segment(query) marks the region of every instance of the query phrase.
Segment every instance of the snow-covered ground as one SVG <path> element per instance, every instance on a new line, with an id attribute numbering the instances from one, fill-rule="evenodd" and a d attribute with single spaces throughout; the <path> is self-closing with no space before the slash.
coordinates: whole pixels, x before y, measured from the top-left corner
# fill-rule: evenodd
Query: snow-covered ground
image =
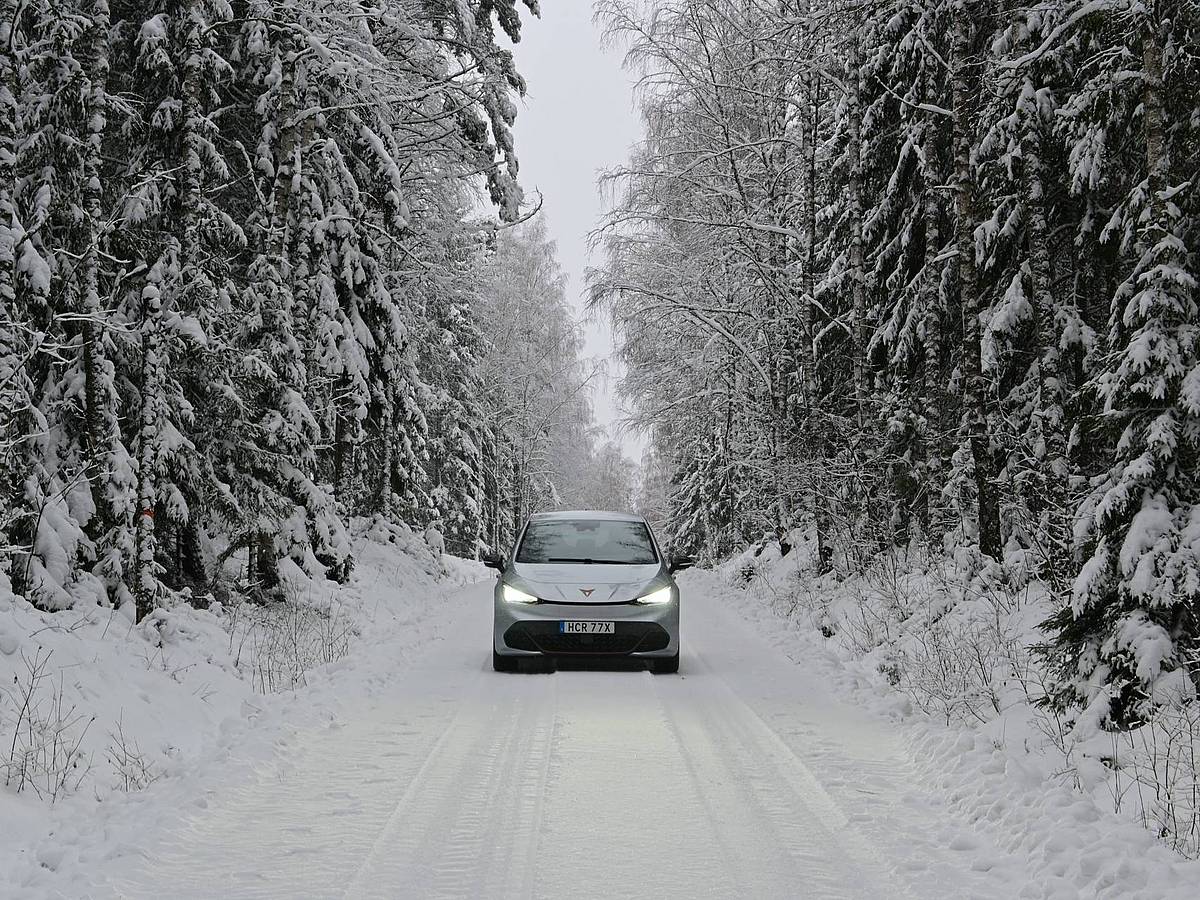
<path id="1" fill-rule="evenodd" d="M 1044 588 L 1035 581 L 1004 586 L 979 578 L 959 579 L 954 561 L 876 560 L 850 577 L 831 574 L 817 580 L 811 576 L 811 548 L 799 532 L 792 535 L 794 551 L 782 556 L 778 544 L 748 550 L 712 572 L 690 573 L 687 581 L 749 625 L 807 678 L 816 679 L 839 697 L 888 721 L 912 768 L 913 793 L 944 805 L 950 845 L 961 851 L 970 869 L 988 871 L 1007 887 L 994 896 L 1088 898 L 1163 898 L 1199 896 L 1200 862 L 1178 856 L 1146 828 L 1144 813 L 1154 806 L 1153 791 L 1120 770 L 1134 767 L 1125 749 L 1141 739 L 1098 734 L 1092 722 L 1057 731 L 1053 715 L 1030 704 L 1031 682 L 1037 680 L 1026 651 L 1031 643 L 1045 638 L 1036 627 L 1046 614 Z M 959 896 L 993 896 L 981 890 L 964 890 Z M 905 843 L 912 834 L 901 824 Z"/>
<path id="2" fill-rule="evenodd" d="M 833 898 L 1194 897 L 1200 866 L 1175 856 L 1140 827 L 1051 782 L 981 731 L 915 716 L 891 685 L 864 677 L 827 646 L 819 631 L 798 628 L 755 591 L 728 586 L 729 570 L 684 575 L 683 654 L 680 676 L 561 667 L 555 674 L 503 675 L 489 671 L 490 579 L 453 590 L 448 584 L 483 572 L 463 564 L 435 588 L 408 551 L 368 541 L 349 594 L 355 622 L 374 611 L 344 660 L 309 673 L 300 689 L 266 697 L 244 692 L 241 709 L 212 728 L 195 728 L 198 748 L 143 791 L 69 797 L 50 812 L 22 796 L 0 799 L 0 896 L 179 897 L 808 897 Z M 10 808 L 29 811 L 19 833 L 9 830 Z"/>
<path id="3" fill-rule="evenodd" d="M 38 611 L 0 585 L 0 897 L 79 897 L 96 895 L 109 859 L 135 849 L 208 785 L 239 778 L 234 750 L 267 766 L 293 729 L 330 720 L 342 703 L 341 692 L 352 683 L 354 696 L 365 695 L 392 678 L 411 649 L 438 637 L 439 618 L 449 593 L 482 577 L 482 565 L 446 558 L 439 567 L 419 534 L 381 521 L 358 520 L 354 531 L 358 566 L 347 585 L 313 584 L 296 575 L 289 588 L 299 603 L 200 610 L 182 604 L 159 612 L 136 625 L 112 610 L 98 607 L 50 614 Z"/>

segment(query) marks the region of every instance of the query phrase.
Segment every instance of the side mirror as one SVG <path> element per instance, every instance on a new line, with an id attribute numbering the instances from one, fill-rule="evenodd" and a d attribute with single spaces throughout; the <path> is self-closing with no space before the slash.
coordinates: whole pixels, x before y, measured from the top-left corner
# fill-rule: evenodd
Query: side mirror
<path id="1" fill-rule="evenodd" d="M 488 553 L 481 556 L 481 560 L 486 567 L 495 569 L 500 572 L 506 571 L 506 562 L 502 555 Z"/>
<path id="2" fill-rule="evenodd" d="M 694 558 L 684 555 L 670 557 L 668 568 L 669 575 L 692 567 L 696 564 Z"/>

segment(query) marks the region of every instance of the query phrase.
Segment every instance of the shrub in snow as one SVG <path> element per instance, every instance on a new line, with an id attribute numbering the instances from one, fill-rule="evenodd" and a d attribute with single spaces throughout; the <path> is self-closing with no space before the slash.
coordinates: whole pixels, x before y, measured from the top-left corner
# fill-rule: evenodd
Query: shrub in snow
<path id="1" fill-rule="evenodd" d="M 814 635 L 856 671 L 906 698 L 906 707 L 952 728 L 974 728 L 1040 770 L 1044 778 L 1060 781 L 1142 824 L 1181 852 L 1200 856 L 1200 792 L 1200 707 L 1193 678 L 1183 668 L 1157 680 L 1152 713 L 1136 727 L 1109 731 L 1109 704 L 1105 695 L 1087 709 L 1067 709 L 1051 701 L 1057 680 L 1040 647 L 1046 637 L 1039 627 L 1054 603 L 1054 593 L 1039 579 L 1022 551 L 1002 565 L 988 564 L 970 552 L 956 562 L 929 555 L 914 546 L 878 553 L 859 573 L 813 577 L 816 542 L 796 531 L 791 538 L 797 549 L 784 558 L 750 550 L 720 567 L 725 583 L 745 605 L 762 604 L 794 627 Z M 764 557 L 770 561 L 757 569 L 751 586 L 741 576 L 746 566 Z"/>
<path id="2" fill-rule="evenodd" d="M 82 746 L 94 718 L 79 710 L 68 698 L 60 672 L 51 665 L 51 652 L 37 648 L 31 657 L 21 652 L 21 666 L 10 684 L 0 684 L 0 766 L 5 786 L 14 791 L 31 790 L 39 796 L 52 802 L 77 789 L 87 777 L 91 768 L 91 759 Z"/>
<path id="3" fill-rule="evenodd" d="M 747 587 L 754 583 L 759 577 L 759 565 L 752 559 L 744 559 L 735 567 L 731 571 L 731 582 L 742 587 Z"/>

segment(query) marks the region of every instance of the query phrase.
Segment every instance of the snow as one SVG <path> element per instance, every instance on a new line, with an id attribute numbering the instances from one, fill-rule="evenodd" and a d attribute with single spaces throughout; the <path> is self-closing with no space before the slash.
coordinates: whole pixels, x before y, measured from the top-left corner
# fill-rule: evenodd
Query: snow
<path id="1" fill-rule="evenodd" d="M 1200 862 L 1186 860 L 1155 838 L 1154 831 L 1166 834 L 1171 810 L 1188 818 L 1187 794 L 1193 787 L 1186 760 L 1194 751 L 1195 709 L 1181 704 L 1164 711 L 1155 723 L 1119 736 L 1099 728 L 1109 709 L 1105 689 L 1071 727 L 1056 732 L 1046 712 L 1032 707 L 1013 668 L 1022 657 L 1014 650 L 1045 638 L 1036 626 L 1046 615 L 1044 587 L 1036 582 L 989 596 L 978 581 L 957 584 L 944 565 L 913 558 L 882 574 L 876 561 L 849 578 L 812 578 L 808 542 L 799 531 L 790 538 L 798 549 L 783 558 L 771 543 L 757 557 L 750 550 L 711 575 L 693 575 L 793 659 L 824 673 L 839 694 L 894 720 L 926 792 L 949 798 L 951 810 L 971 823 L 971 839 L 990 838 L 1024 863 L 1005 897 L 1192 897 L 1200 874 Z M 1150 660 L 1165 638 L 1147 623 L 1130 622 L 1121 630 L 1124 639 Z M 976 678 L 932 684 L 917 677 L 935 670 L 945 678 L 948 662 L 977 659 Z M 1154 685 L 1160 702 L 1193 697 L 1190 682 L 1177 672 Z M 945 656 L 922 660 L 916 653 L 941 626 L 956 638 Z M 989 620 L 996 623 L 991 647 L 985 639 Z M 895 606 L 906 597 L 915 602 L 906 610 Z M 928 702 L 940 690 L 948 702 Z M 863 634 L 867 621 L 875 625 L 874 634 Z M 1133 795 L 1159 795 L 1138 801 Z"/>
<path id="2" fill-rule="evenodd" d="M 1164 550 L 1170 548 L 1164 546 L 1175 530 L 1171 510 L 1164 497 L 1157 495 L 1145 500 L 1131 522 L 1120 550 L 1119 558 L 1122 571 L 1127 577 L 1130 591 L 1134 596 L 1145 596 L 1153 593 L 1158 581 L 1157 563 Z"/>
<path id="3" fill-rule="evenodd" d="M 1120 618 L 1118 622 L 1112 639 L 1115 649 L 1129 652 L 1136 661 L 1136 673 L 1145 683 L 1153 686 L 1163 669 L 1163 663 L 1175 654 L 1175 643 L 1169 632 L 1160 625 L 1150 620 L 1144 611 L 1136 610 Z"/>
<path id="4" fill-rule="evenodd" d="M 86 625 L 24 637 L 31 611 L 9 600 L 21 619 L 0 634 L 1 667 L 39 640 L 96 666 L 76 695 L 108 727 L 118 721 L 150 761 L 151 782 L 137 790 L 120 790 L 120 773 L 97 771 L 81 791 L 50 808 L 28 793 L 0 795 L 0 845 L 0 893 L 5 896 L 186 897 L 666 896 L 677 897 L 777 896 L 955 898 L 1192 898 L 1200 864 L 1180 859 L 1134 822 L 1101 808 L 1094 798 L 1048 777 L 1044 760 L 1022 748 L 1032 734 L 1003 733 L 1017 722 L 946 725 L 920 713 L 877 669 L 849 656 L 802 617 L 779 614 L 787 576 L 795 582 L 799 552 L 739 558 L 720 571 L 683 575 L 684 643 L 680 677 L 655 676 L 624 666 L 593 670 L 563 664 L 555 674 L 505 676 L 489 670 L 491 581 L 479 565 L 448 558 L 450 575 L 437 583 L 422 535 L 378 520 L 355 527 L 360 563 L 349 585 L 312 594 L 314 608 L 338 607 L 359 632 L 344 658 L 304 672 L 300 688 L 264 697 L 227 649 L 232 630 L 226 611 L 161 610 L 138 627 L 114 622 L 103 640 Z M 937 594 L 936 579 L 927 571 L 911 578 Z"/>
<path id="5" fill-rule="evenodd" d="M 49 266 L 36 249 L 32 241 L 24 241 L 17 264 L 17 271 L 25 275 L 28 280 L 29 288 L 33 294 L 43 296 L 49 293 L 51 281 L 51 271 Z"/>
<path id="6" fill-rule="evenodd" d="M 1002 299 L 991 312 L 981 345 L 982 363 L 984 371 L 995 371 L 999 368 L 1002 355 L 1007 343 L 1016 335 L 1021 324 L 1031 318 L 1034 312 L 1033 307 L 1023 290 L 1022 281 L 1028 274 L 1024 271 L 1019 271 L 1013 277 Z"/>
<path id="7" fill-rule="evenodd" d="M 356 670 L 356 690 L 366 692 L 411 646 L 430 636 L 424 613 L 441 608 L 447 591 L 481 573 L 481 566 L 448 558 L 444 576 L 436 572 L 420 534 L 387 522 L 358 520 L 355 535 L 361 565 L 345 587 L 310 581 L 292 566 L 298 605 L 198 609 L 183 605 L 157 610 L 135 626 L 122 611 L 94 606 L 44 614 L 13 594 L 6 580 L 0 579 L 0 870 L 0 897 L 78 897 L 95 892 L 109 860 L 128 852 L 154 832 L 149 822 L 177 817 L 179 809 L 200 802 L 192 792 L 235 775 L 226 768 L 233 748 L 256 747 L 266 760 L 285 729 L 330 716 L 340 703 L 333 681 L 334 672 Z M 19 719 L 33 669 L 42 671 L 27 714 Z M 383 658 L 360 652 L 383 646 L 389 651 Z M 285 691 L 265 696 L 263 686 L 285 686 Z M 20 793 L 21 770 L 29 774 Z M 348 655 L 336 652 L 342 640 Z"/>

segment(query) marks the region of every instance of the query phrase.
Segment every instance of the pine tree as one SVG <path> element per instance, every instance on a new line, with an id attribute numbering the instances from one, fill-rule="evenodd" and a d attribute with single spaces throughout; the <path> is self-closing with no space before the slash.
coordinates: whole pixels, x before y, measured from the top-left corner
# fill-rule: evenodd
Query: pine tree
<path id="1" fill-rule="evenodd" d="M 485 543 L 485 512 L 487 488 L 484 457 L 485 447 L 495 439 L 488 432 L 488 412 L 484 405 L 484 385 L 479 373 L 486 345 L 476 310 L 481 301 L 469 280 L 477 263 L 475 244 L 466 234 L 453 238 L 439 268 L 439 277 L 430 287 L 426 305 L 428 332 L 421 336 L 421 379 L 431 386 L 428 420 L 427 466 L 430 486 L 430 519 L 440 524 L 448 551 L 473 557 L 481 545 Z"/>
<path id="2" fill-rule="evenodd" d="M 1180 667 L 1196 645 L 1200 587 L 1200 478 L 1200 337 L 1196 256 L 1186 242 L 1185 209 L 1172 199 L 1196 155 L 1172 121 L 1193 102 L 1195 63 L 1182 54 L 1166 60 L 1163 49 L 1195 37 L 1198 21 L 1164 15 L 1162 9 L 1145 9 L 1115 19 L 1110 34 L 1126 46 L 1141 91 L 1126 103 L 1139 103 L 1144 173 L 1114 216 L 1109 229 L 1130 253 L 1134 264 L 1113 295 L 1105 360 L 1091 384 L 1103 406 L 1103 428 L 1115 437 L 1110 466 L 1095 478 L 1079 513 L 1085 560 L 1076 580 L 1070 605 L 1057 617 L 1064 688 L 1087 702 L 1106 702 L 1108 716 L 1118 726 L 1137 720 L 1154 700 L 1154 686 L 1162 674 Z M 1115 90 L 1130 90 L 1118 81 Z"/>

